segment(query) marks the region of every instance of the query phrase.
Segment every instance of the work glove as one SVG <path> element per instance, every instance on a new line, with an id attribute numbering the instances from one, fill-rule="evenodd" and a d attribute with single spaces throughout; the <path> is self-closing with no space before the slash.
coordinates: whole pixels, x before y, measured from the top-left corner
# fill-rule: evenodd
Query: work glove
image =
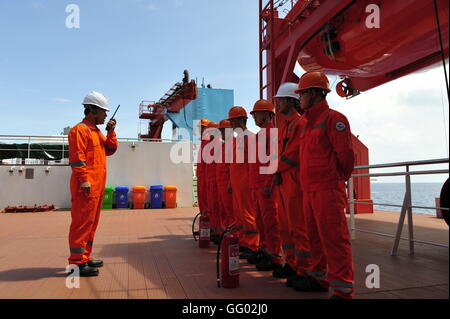
<path id="1" fill-rule="evenodd" d="M 86 182 L 81 183 L 80 187 L 82 191 L 86 194 L 90 194 L 91 186 L 91 184 L 90 183 L 86 181 Z"/>

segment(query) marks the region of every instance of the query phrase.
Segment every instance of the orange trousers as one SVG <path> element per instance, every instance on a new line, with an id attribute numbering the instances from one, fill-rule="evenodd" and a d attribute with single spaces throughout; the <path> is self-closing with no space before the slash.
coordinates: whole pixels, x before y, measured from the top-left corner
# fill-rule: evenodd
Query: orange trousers
<path id="1" fill-rule="evenodd" d="M 70 264 L 82 264 L 88 262 L 91 258 L 95 233 L 98 225 L 103 197 L 103 193 L 99 196 L 93 196 L 84 194 L 82 190 L 77 191 L 72 193 L 72 204 L 71 213 L 72 221 L 70 226 L 69 237 L 70 256 L 68 260 Z"/>
<path id="2" fill-rule="evenodd" d="M 344 208 L 346 204 L 346 195 L 344 187 L 335 187 L 329 189 L 305 192 L 304 197 L 304 207 L 308 228 L 308 234 L 310 239 L 311 255 L 311 265 L 307 272 L 308 275 L 317 279 L 324 287 L 329 287 L 334 294 L 347 298 L 353 298 L 354 270 L 352 258 L 352 249 L 350 239 Z"/>
<path id="3" fill-rule="evenodd" d="M 197 177 L 197 192 L 198 204 L 200 212 L 208 211 L 207 198 L 206 176 L 202 174 Z"/>
<path id="4" fill-rule="evenodd" d="M 241 232 L 239 240 L 241 245 L 255 251 L 259 248 L 259 233 L 256 224 L 254 206 L 252 202 L 251 190 L 248 184 L 248 180 L 235 178 L 232 176 L 231 180 L 233 201 L 233 206 L 238 226 Z"/>
<path id="5" fill-rule="evenodd" d="M 256 221 L 260 237 L 260 246 L 266 250 L 273 258 L 274 263 L 282 264 L 282 257 L 280 230 L 278 218 L 276 202 L 273 195 L 270 197 L 264 197 L 262 188 L 253 189 L 253 198 L 256 208 Z"/>
<path id="6" fill-rule="evenodd" d="M 215 180 L 207 180 L 207 199 L 208 213 L 210 218 L 211 230 L 211 234 L 221 234 L 224 230 L 222 218 L 221 209 L 218 193 L 218 187 Z"/>
<path id="7" fill-rule="evenodd" d="M 232 194 L 228 192 L 228 184 L 218 184 L 218 194 L 220 205 L 220 213 L 223 227 L 226 228 L 236 224 L 236 219 L 234 213 L 233 203 L 233 199 Z"/>
<path id="8" fill-rule="evenodd" d="M 307 270 L 310 266 L 310 252 L 308 234 L 307 236 L 306 222 L 303 207 L 303 194 L 299 182 L 298 169 L 291 169 L 281 173 L 282 184 L 277 187 L 278 213 L 280 224 L 280 232 L 283 250 L 286 262 L 294 269 L 298 275 L 305 276 Z"/>

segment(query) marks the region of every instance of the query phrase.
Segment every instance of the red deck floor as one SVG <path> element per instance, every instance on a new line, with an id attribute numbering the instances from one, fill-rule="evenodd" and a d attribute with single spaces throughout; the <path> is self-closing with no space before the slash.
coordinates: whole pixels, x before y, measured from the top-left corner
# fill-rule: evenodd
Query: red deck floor
<path id="1" fill-rule="evenodd" d="M 199 249 L 191 234 L 191 223 L 197 208 L 180 208 L 173 210 L 108 210 L 103 212 L 94 245 L 94 256 L 104 260 L 105 266 L 100 269 L 100 276 L 91 278 L 81 278 L 79 289 L 67 289 L 65 270 L 68 254 L 67 232 L 70 222 L 70 212 L 58 211 L 42 213 L 0 214 L 0 298 L 91 298 L 193 298 L 282 298 L 329 298 L 327 293 L 300 293 L 286 287 L 283 280 L 274 279 L 269 272 L 256 272 L 254 266 L 241 262 L 240 288 L 234 289 L 217 288 L 215 274 L 215 245 L 208 249 Z M 402 240 L 398 257 L 389 256 L 393 239 L 359 232 L 353 244 L 357 298 L 448 298 L 448 248 L 417 244 L 415 256 L 408 255 L 408 243 Z M 441 220 L 427 215 L 414 215 L 415 238 L 448 244 L 448 226 Z M 398 213 L 377 212 L 372 215 L 357 215 L 357 227 L 382 232 L 395 233 Z M 381 288 L 371 290 L 364 285 L 367 275 L 365 269 L 368 264 L 377 264 L 381 271 Z M 402 236 L 407 237 L 407 226 Z"/>

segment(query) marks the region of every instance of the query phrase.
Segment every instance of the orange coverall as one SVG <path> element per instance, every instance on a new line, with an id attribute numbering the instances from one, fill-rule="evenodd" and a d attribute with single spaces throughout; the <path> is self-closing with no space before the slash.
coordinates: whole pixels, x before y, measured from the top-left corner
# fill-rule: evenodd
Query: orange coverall
<path id="1" fill-rule="evenodd" d="M 205 163 L 205 172 L 207 195 L 207 200 L 208 212 L 210 219 L 211 226 L 211 230 L 212 234 L 220 235 L 224 229 L 222 223 L 221 212 L 219 200 L 218 186 L 216 182 L 216 168 L 217 164 L 215 160 L 216 155 L 219 159 L 221 154 L 215 154 L 215 150 L 219 150 L 220 153 L 221 142 L 218 138 L 214 138 L 209 142 L 211 147 L 215 146 L 210 152 L 205 152 L 204 157 L 206 153 L 211 156 L 212 162 L 210 163 Z"/>
<path id="2" fill-rule="evenodd" d="M 239 239 L 240 245 L 250 249 L 253 251 L 257 251 L 259 244 L 259 236 L 256 224 L 254 206 L 252 202 L 251 190 L 249 183 L 249 174 L 248 151 L 248 137 L 242 133 L 235 138 L 234 155 L 233 163 L 230 164 L 230 178 L 232 189 L 234 211 L 237 221 L 237 227 L 240 228 L 241 232 Z M 237 163 L 237 152 L 243 152 L 244 156 L 244 163 Z"/>
<path id="3" fill-rule="evenodd" d="M 69 142 L 69 160 L 72 171 L 70 186 L 72 201 L 71 215 L 72 219 L 69 234 L 69 243 L 70 251 L 69 264 L 81 264 L 90 261 L 94 238 L 99 219 L 106 181 L 106 157 L 114 154 L 117 149 L 118 144 L 114 130 L 109 131 L 106 138 L 95 125 L 85 119 L 75 126 L 70 130 L 68 138 Z M 86 194 L 79 186 L 84 182 L 89 182 L 91 186 L 90 193 Z"/>
<path id="4" fill-rule="evenodd" d="M 206 175 L 205 173 L 206 165 L 202 159 L 202 151 L 204 147 L 208 142 L 208 141 L 202 139 L 201 141 L 200 148 L 198 153 L 197 172 L 197 192 L 198 204 L 200 212 L 208 211 L 207 198 L 206 193 L 207 195 L 206 182 Z"/>
<path id="5" fill-rule="evenodd" d="M 353 298 L 354 273 L 351 243 L 344 209 L 346 205 L 345 181 L 350 177 L 354 166 L 354 154 L 352 144 L 350 127 L 347 119 L 343 114 L 330 109 L 326 101 L 322 101 L 305 112 L 308 122 L 300 136 L 300 176 L 304 191 L 304 208 L 307 221 L 311 250 L 311 266 L 308 270 L 308 275 L 316 279 L 325 287 L 330 288 L 334 294 L 347 298 Z"/>
<path id="6" fill-rule="evenodd" d="M 271 141 L 270 133 L 270 129 L 276 127 L 271 123 L 263 127 L 256 135 L 257 140 L 256 147 L 256 163 L 250 165 L 250 173 L 249 177 L 252 190 L 253 201 L 255 206 L 256 218 L 256 222 L 260 236 L 260 247 L 264 248 L 273 258 L 273 262 L 281 264 L 282 260 L 280 230 L 278 218 L 276 201 L 274 192 L 269 198 L 263 195 L 264 187 L 270 187 L 273 179 L 273 174 L 262 174 L 259 168 L 270 165 L 267 163 L 263 164 L 258 155 L 260 151 L 265 148 L 267 156 L 270 156 L 271 144 L 277 141 Z"/>
<path id="7" fill-rule="evenodd" d="M 299 113 L 295 112 L 281 124 L 282 129 L 279 132 L 279 148 L 278 171 L 282 180 L 282 184 L 277 187 L 278 199 L 278 213 L 280 224 L 282 244 L 286 262 L 294 269 L 298 275 L 304 276 L 309 266 L 309 258 L 310 252 L 304 213 L 302 208 L 303 194 L 299 176 L 299 139 L 300 133 L 306 122 Z"/>
<path id="8" fill-rule="evenodd" d="M 232 157 L 232 148 L 228 149 L 227 150 L 225 142 L 221 142 L 222 144 L 221 153 L 221 157 L 222 163 L 216 163 L 216 180 L 218 191 L 218 198 L 220 206 L 221 218 L 223 223 L 223 227 L 227 228 L 231 226 L 236 223 L 233 207 L 233 199 L 232 194 L 228 192 L 228 186 L 230 182 L 230 163 L 226 163 L 226 155 L 227 151 Z"/>

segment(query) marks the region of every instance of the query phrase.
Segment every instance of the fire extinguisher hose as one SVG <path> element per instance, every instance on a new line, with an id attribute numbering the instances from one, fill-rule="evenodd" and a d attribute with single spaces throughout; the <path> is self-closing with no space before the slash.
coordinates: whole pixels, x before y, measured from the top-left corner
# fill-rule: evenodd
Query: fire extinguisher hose
<path id="1" fill-rule="evenodd" d="M 195 223 L 197 219 L 202 213 L 201 212 L 197 214 L 194 219 L 192 225 L 192 232 L 194 240 L 197 241 L 196 235 L 197 236 L 198 236 L 200 232 L 199 231 L 195 231 Z"/>
<path id="2" fill-rule="evenodd" d="M 221 251 L 221 247 L 223 240 L 224 237 L 227 232 L 230 232 L 230 229 L 226 229 L 222 234 L 219 241 L 218 246 L 217 252 L 216 267 L 217 280 L 218 288 L 222 287 L 221 286 L 220 281 L 220 263 Z"/>

